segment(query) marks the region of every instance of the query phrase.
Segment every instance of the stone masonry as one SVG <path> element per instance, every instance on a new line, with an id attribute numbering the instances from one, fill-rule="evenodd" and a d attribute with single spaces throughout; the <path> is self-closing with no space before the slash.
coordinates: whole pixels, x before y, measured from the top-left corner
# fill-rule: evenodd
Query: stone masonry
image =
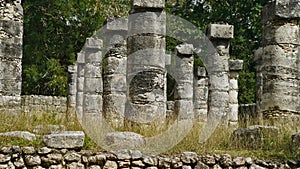
<path id="1" fill-rule="evenodd" d="M 16 0 L 8 1 L 1 0 L 0 3 L 0 100 L 1 110 L 10 111 L 19 110 L 15 108 L 20 108 L 21 100 L 21 94 L 22 72 L 22 55 L 23 33 L 23 11 L 20 0 Z"/>
<path id="2" fill-rule="evenodd" d="M 274 119 L 294 118 L 294 121 L 299 122 L 300 116 L 300 38 L 300 2 L 295 0 L 272 0 L 262 10 L 263 35 L 262 46 L 256 52 L 255 58 L 257 63 L 257 108 L 261 118 L 267 121 Z M 293 123 L 289 119 L 289 123 Z"/>

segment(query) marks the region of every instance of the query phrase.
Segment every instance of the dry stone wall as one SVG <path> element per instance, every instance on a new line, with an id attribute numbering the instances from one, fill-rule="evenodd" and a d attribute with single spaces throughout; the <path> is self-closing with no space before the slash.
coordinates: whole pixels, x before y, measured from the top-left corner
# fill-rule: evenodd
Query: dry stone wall
<path id="1" fill-rule="evenodd" d="M 113 169 L 124 168 L 143 169 L 176 168 L 190 169 L 231 168 L 261 169 L 272 168 L 296 168 L 300 166 L 300 162 L 294 161 L 283 162 L 265 161 L 259 159 L 246 157 L 233 157 L 227 154 L 217 155 L 219 154 L 203 155 L 199 155 L 193 152 L 183 152 L 185 153 L 169 156 L 163 155 L 157 156 L 145 155 L 138 151 L 122 150 L 111 152 L 100 152 L 83 150 L 79 151 L 75 149 L 58 149 L 46 147 L 37 148 L 33 147 L 28 147 L 13 146 L 9 147 L 0 147 L 0 169 L 15 168 L 27 168 L 42 169 L 46 168 L 55 169 L 82 169 L 86 168 L 89 169 Z"/>

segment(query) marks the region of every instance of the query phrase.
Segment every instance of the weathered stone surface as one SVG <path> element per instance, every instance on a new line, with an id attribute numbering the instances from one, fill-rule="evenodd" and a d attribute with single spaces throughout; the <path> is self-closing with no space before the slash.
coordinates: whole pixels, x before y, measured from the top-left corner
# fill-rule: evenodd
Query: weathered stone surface
<path id="1" fill-rule="evenodd" d="M 256 148 L 261 146 L 262 142 L 262 140 L 263 136 L 261 131 L 256 129 L 247 129 L 241 128 L 234 131 L 231 136 L 232 140 L 232 141 L 236 146 L 241 147 L 249 147 Z"/>
<path id="2" fill-rule="evenodd" d="M 112 161 L 108 160 L 108 162 L 107 160 L 103 168 L 104 169 L 117 169 L 118 168 L 118 164 L 114 161 Z"/>
<path id="3" fill-rule="evenodd" d="M 142 159 L 143 163 L 147 164 L 145 165 L 153 166 L 157 166 L 158 164 L 158 158 L 154 156 L 144 156 Z"/>
<path id="4" fill-rule="evenodd" d="M 14 131 L 10 132 L 0 133 L 0 137 L 4 137 L 19 138 L 24 139 L 30 141 L 32 141 L 36 140 L 36 135 L 29 132 L 21 131 Z"/>
<path id="5" fill-rule="evenodd" d="M 192 44 L 183 44 L 176 46 L 176 54 L 179 56 L 189 55 L 188 57 L 193 54 L 193 49 L 194 49 Z"/>
<path id="6" fill-rule="evenodd" d="M 47 147 L 40 147 L 42 148 L 38 148 L 37 152 L 39 152 L 37 153 L 43 155 L 51 153 L 52 149 L 51 149 Z"/>
<path id="7" fill-rule="evenodd" d="M 10 155 L 6 155 L 0 154 L 0 163 L 5 163 L 11 160 L 11 156 Z"/>
<path id="8" fill-rule="evenodd" d="M 224 72 L 224 73 L 213 74 L 209 76 L 210 80 L 210 82 L 213 82 L 209 84 L 212 86 L 210 86 L 210 90 L 214 90 L 227 91 L 229 90 L 229 83 L 228 74 Z"/>
<path id="9" fill-rule="evenodd" d="M 25 155 L 31 155 L 36 153 L 36 151 L 35 147 L 24 147 L 23 146 L 22 151 Z"/>
<path id="10" fill-rule="evenodd" d="M 84 77 L 87 78 L 101 78 L 102 76 L 102 71 L 101 66 L 100 64 L 96 64 L 88 63 L 89 64 L 85 64 L 84 69 Z"/>
<path id="11" fill-rule="evenodd" d="M 104 91 L 103 90 L 102 78 L 84 78 L 84 92 L 90 94 L 100 94 Z"/>
<path id="12" fill-rule="evenodd" d="M 242 70 L 243 66 L 243 60 L 234 60 L 230 59 L 229 62 L 229 66 L 230 70 L 234 70 L 237 71 Z"/>
<path id="13" fill-rule="evenodd" d="M 145 11 L 147 12 L 136 13 L 129 15 L 129 33 L 128 31 L 129 36 L 135 35 L 150 34 L 154 34 L 166 36 L 166 14 L 164 11 L 160 12 L 149 12 Z"/>
<path id="14" fill-rule="evenodd" d="M 131 3 L 132 8 L 136 9 L 141 8 L 162 8 L 160 9 L 164 8 L 165 4 L 165 0 L 150 0 L 146 1 L 140 0 L 133 0 Z"/>
<path id="15" fill-rule="evenodd" d="M 77 162 L 81 159 L 81 155 L 77 153 L 73 152 L 69 152 L 71 153 L 66 153 L 68 154 L 64 155 L 64 159 L 69 162 Z"/>
<path id="16" fill-rule="evenodd" d="M 292 146 L 295 151 L 299 151 L 300 149 L 300 132 L 296 133 L 293 133 L 292 136 Z"/>
<path id="17" fill-rule="evenodd" d="M 67 166 L 67 169 L 85 169 L 84 165 L 80 163 L 73 162 L 73 163 L 65 165 Z"/>
<path id="18" fill-rule="evenodd" d="M 233 34 L 234 28 L 232 25 L 228 25 L 214 24 L 210 24 L 208 27 L 208 36 L 210 39 L 214 38 L 227 39 L 231 39 L 233 38 Z"/>
<path id="19" fill-rule="evenodd" d="M 103 41 L 101 39 L 93 38 L 86 38 L 86 41 L 85 46 L 87 49 L 87 50 L 91 48 L 100 49 L 101 49 L 101 48 L 103 45 Z"/>
<path id="20" fill-rule="evenodd" d="M 105 27 L 106 31 L 127 31 L 128 29 L 128 19 L 126 18 L 109 18 L 111 19 L 107 19 Z"/>
<path id="21" fill-rule="evenodd" d="M 92 110 L 97 110 L 97 111 L 102 109 L 103 101 L 102 97 L 101 95 L 93 94 L 84 94 L 83 103 L 84 101 L 83 109 L 84 107 L 84 113 L 91 113 L 94 111 Z"/>
<path id="22" fill-rule="evenodd" d="M 184 152 L 181 156 L 181 161 L 186 164 L 195 164 L 198 160 L 199 159 L 197 154 L 193 152 Z"/>
<path id="23" fill-rule="evenodd" d="M 244 157 L 237 157 L 233 159 L 233 166 L 235 166 L 236 167 L 245 165 L 246 161 Z"/>
<path id="24" fill-rule="evenodd" d="M 128 37 L 127 41 L 127 45 L 128 44 L 132 45 L 126 50 L 128 50 L 128 54 L 130 55 L 138 51 L 148 49 L 152 49 L 152 52 L 155 52 L 155 49 L 160 49 L 164 51 L 166 46 L 165 37 L 156 35 L 151 35 L 153 36 L 147 35 L 136 35 Z M 148 55 L 158 57 L 158 56 L 154 54 L 150 55 L 151 54 L 149 51 Z M 166 54 L 164 52 L 163 55 L 161 55 L 162 59 L 165 59 L 165 57 L 162 57 L 163 56 Z M 143 59 L 147 59 L 146 57 Z M 130 59 L 130 57 L 127 58 Z M 149 63 L 151 63 L 150 61 Z M 163 63 L 165 63 L 164 61 Z"/>
<path id="25" fill-rule="evenodd" d="M 263 35 L 263 39 L 262 44 L 266 45 L 270 45 L 275 43 L 280 44 L 286 44 L 290 43 L 295 45 L 299 45 L 300 43 L 300 30 L 299 26 L 292 23 L 288 23 L 280 26 L 272 26 L 274 25 L 269 26 L 265 26 Z"/>
<path id="26" fill-rule="evenodd" d="M 43 141 L 48 147 L 57 148 L 80 148 L 83 146 L 85 135 L 82 131 L 64 131 L 66 132 L 57 133 L 43 136 Z"/>
<path id="27" fill-rule="evenodd" d="M 125 108 L 126 99 L 126 95 L 124 94 L 109 94 L 103 96 L 103 108 L 104 116 L 106 120 L 111 126 L 116 127 L 120 127 L 124 126 Z"/>
<path id="28" fill-rule="evenodd" d="M 300 16 L 300 5 L 299 1 L 295 0 L 276 0 L 272 1 L 267 5 L 263 8 L 263 14 L 262 18 L 263 22 L 268 22 L 266 21 L 273 20 L 279 18 L 289 19 L 294 18 L 299 18 Z"/>
<path id="29" fill-rule="evenodd" d="M 33 130 L 33 133 L 38 134 L 49 134 L 55 132 L 65 131 L 66 129 L 67 128 L 63 125 L 37 125 L 39 126 L 35 126 Z"/>
<path id="30" fill-rule="evenodd" d="M 39 156 L 27 155 L 25 157 L 25 161 L 26 165 L 31 166 L 36 166 L 41 164 L 41 158 Z"/>
<path id="31" fill-rule="evenodd" d="M 145 140 L 143 136 L 136 133 L 130 132 L 113 132 L 111 133 L 107 133 L 106 137 L 106 141 L 107 145 L 110 145 L 110 147 L 116 150 L 119 149 L 135 149 L 139 147 L 143 147 L 145 144 Z"/>
<path id="32" fill-rule="evenodd" d="M 104 92 L 122 93 L 126 92 L 126 76 L 123 74 L 116 74 L 112 75 L 105 75 L 103 79 L 104 79 L 103 86 Z"/>
<path id="33" fill-rule="evenodd" d="M 280 136 L 280 129 L 278 127 L 274 126 L 266 126 L 258 125 L 255 125 L 247 127 L 250 129 L 256 130 L 260 130 L 262 133 L 264 137 L 278 137 L 279 134 Z"/>
<path id="34" fill-rule="evenodd" d="M 127 59 L 125 57 L 121 58 L 115 57 L 106 57 L 104 60 L 105 67 L 104 68 L 104 72 L 103 70 L 104 75 L 115 74 L 124 74 L 126 73 Z"/>

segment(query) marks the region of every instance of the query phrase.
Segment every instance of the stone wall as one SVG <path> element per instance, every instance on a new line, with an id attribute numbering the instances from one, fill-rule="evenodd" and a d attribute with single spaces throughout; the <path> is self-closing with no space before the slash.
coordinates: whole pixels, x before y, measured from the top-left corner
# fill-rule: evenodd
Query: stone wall
<path id="1" fill-rule="evenodd" d="M 15 168 L 29 168 L 42 169 L 46 168 L 55 169 L 61 169 L 65 168 L 74 169 L 82 169 L 86 168 L 91 169 L 111 169 L 126 168 L 141 169 L 143 168 L 147 169 L 170 168 L 196 169 L 225 168 L 244 168 L 255 169 L 278 168 L 296 168 L 300 166 L 299 162 L 280 162 L 264 161 L 256 158 L 236 157 L 232 157 L 227 154 L 217 155 L 219 154 L 203 155 L 199 155 L 193 152 L 185 152 L 181 154 L 169 156 L 162 155 L 158 156 L 145 155 L 138 151 L 122 150 L 111 152 L 97 152 L 84 150 L 80 151 L 72 149 L 57 149 L 46 147 L 37 148 L 33 147 L 26 147 L 13 146 L 9 147 L 0 147 L 0 169 Z"/>
<path id="2" fill-rule="evenodd" d="M 0 105 L 5 105 L 5 110 L 13 111 L 17 108 L 20 108 L 21 99 L 20 94 L 21 96 L 22 71 L 21 61 L 22 59 L 23 30 L 23 11 L 20 0 L 13 0 L 9 1 L 5 0 L 1 0 L 0 3 Z"/>

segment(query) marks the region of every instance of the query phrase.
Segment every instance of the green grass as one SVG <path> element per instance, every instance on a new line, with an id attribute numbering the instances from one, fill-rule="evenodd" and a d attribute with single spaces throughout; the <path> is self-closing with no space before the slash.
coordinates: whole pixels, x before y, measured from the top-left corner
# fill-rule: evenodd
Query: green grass
<path id="1" fill-rule="evenodd" d="M 282 129 L 281 134 L 276 137 L 264 137 L 262 146 L 258 147 L 255 149 L 244 146 L 240 144 L 238 146 L 231 141 L 231 131 L 220 128 L 216 129 L 210 138 L 203 144 L 198 143 L 201 126 L 197 124 L 194 124 L 193 128 L 183 140 L 165 154 L 179 154 L 186 151 L 191 151 L 200 154 L 210 154 L 214 153 L 219 154 L 229 154 L 233 156 L 241 156 L 274 160 L 286 160 L 300 158 L 300 152 L 294 151 L 291 148 L 291 138 L 290 131 Z M 57 118 L 57 114 L 53 112 L 49 112 L 42 114 L 35 114 L 21 113 L 17 116 L 0 112 L 0 132 L 15 131 L 27 131 L 32 132 L 34 126 L 45 124 L 54 124 L 65 125 L 68 130 L 82 130 L 81 126 L 75 119 L 66 121 Z M 30 142 L 23 139 L 16 139 L 0 137 L 0 146 L 18 145 L 21 146 L 32 146 L 39 147 L 44 146 L 40 138 Z M 86 137 L 83 149 L 96 150 L 103 150 L 96 145 L 89 137 Z"/>

